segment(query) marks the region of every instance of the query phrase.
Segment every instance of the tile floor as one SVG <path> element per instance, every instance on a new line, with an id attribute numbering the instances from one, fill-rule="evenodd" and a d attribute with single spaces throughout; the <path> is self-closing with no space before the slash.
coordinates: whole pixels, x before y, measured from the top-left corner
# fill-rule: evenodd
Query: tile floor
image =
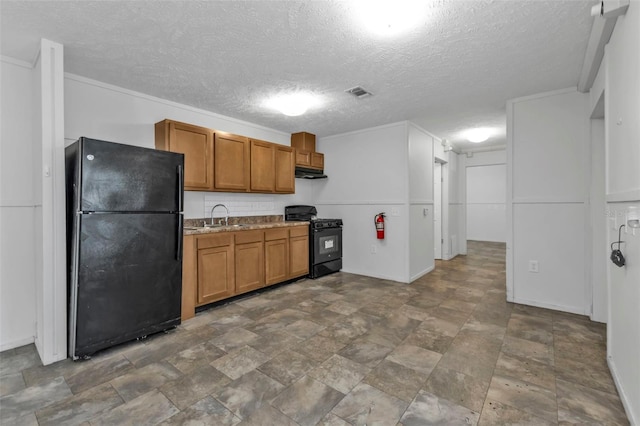
<path id="1" fill-rule="evenodd" d="M 438 263 L 435 271 L 409 285 L 342 273 L 315 280 L 303 280 L 200 313 L 174 331 L 111 349 L 83 362 L 63 361 L 43 368 L 32 345 L 0 353 L 0 423 L 15 425 L 116 425 L 195 424 L 224 425 L 355 425 L 628 424 L 605 360 L 605 327 L 580 316 L 505 303 L 504 244 L 469 242 L 469 255 Z"/>

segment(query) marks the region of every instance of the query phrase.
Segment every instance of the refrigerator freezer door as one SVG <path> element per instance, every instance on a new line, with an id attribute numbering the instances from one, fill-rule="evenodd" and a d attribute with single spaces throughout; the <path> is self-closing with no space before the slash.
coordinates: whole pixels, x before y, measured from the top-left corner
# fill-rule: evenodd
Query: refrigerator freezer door
<path id="1" fill-rule="evenodd" d="M 182 177 L 183 155 L 169 152 L 85 138 L 80 138 L 82 147 L 79 151 L 81 167 L 80 180 L 80 211 L 111 212 L 175 212 L 182 211 L 183 182 Z"/>
<path id="2" fill-rule="evenodd" d="M 180 323 L 182 262 L 181 257 L 181 229 L 182 215 L 178 214 L 79 214 L 79 238 L 75 239 L 78 246 L 75 251 L 78 257 L 71 290 L 70 355 L 75 358 L 86 356 L 107 347 L 170 328 Z"/>

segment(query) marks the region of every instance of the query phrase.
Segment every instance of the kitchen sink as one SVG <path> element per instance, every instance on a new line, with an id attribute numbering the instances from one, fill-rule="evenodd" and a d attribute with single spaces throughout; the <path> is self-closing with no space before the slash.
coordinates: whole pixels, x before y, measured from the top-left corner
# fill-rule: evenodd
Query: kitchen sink
<path id="1" fill-rule="evenodd" d="M 206 225 L 197 227 L 191 226 L 186 226 L 182 229 L 187 230 L 197 230 L 211 228 L 237 229 L 242 228 L 248 225 L 243 224 L 225 225 L 216 224 L 212 225 L 208 224 Z"/>

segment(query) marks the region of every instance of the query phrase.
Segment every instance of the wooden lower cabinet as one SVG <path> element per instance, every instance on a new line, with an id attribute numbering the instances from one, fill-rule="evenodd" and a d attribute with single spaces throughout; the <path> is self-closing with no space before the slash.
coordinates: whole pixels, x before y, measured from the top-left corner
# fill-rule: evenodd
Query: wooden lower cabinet
<path id="1" fill-rule="evenodd" d="M 188 235 L 184 236 L 182 307 L 182 321 L 194 317 L 195 307 L 208 304 L 270 285 L 279 283 L 309 274 L 308 226 L 295 226 L 231 232 L 223 232 L 200 235 Z"/>
<path id="2" fill-rule="evenodd" d="M 303 227 L 294 227 L 290 229 L 289 250 L 289 274 L 288 278 L 294 278 L 309 274 L 309 243 L 308 226 Z"/>
<path id="3" fill-rule="evenodd" d="M 265 279 L 267 285 L 274 284 L 285 281 L 289 278 L 289 261 L 288 257 L 289 247 L 289 230 L 285 228 L 265 230 Z"/>
<path id="4" fill-rule="evenodd" d="M 235 232 L 235 256 L 236 284 L 235 289 L 237 295 L 263 287 L 265 283 L 264 272 L 264 231 L 242 231 L 240 232 Z"/>
<path id="5" fill-rule="evenodd" d="M 233 296 L 234 292 L 235 279 L 234 250 L 232 235 L 221 234 L 210 236 L 198 238 L 197 243 L 197 304 L 200 305 L 210 303 Z"/>

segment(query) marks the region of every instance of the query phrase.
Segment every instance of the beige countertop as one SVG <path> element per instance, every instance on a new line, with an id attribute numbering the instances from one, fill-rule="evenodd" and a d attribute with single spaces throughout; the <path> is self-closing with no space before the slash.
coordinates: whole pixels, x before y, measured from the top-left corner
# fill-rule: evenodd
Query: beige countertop
<path id="1" fill-rule="evenodd" d="M 254 223 L 248 223 L 240 225 L 221 226 L 209 227 L 200 227 L 184 226 L 184 235 L 197 235 L 222 232 L 230 232 L 250 230 L 265 229 L 284 227 L 305 226 L 309 225 L 309 221 L 280 221 L 276 222 Z"/>

